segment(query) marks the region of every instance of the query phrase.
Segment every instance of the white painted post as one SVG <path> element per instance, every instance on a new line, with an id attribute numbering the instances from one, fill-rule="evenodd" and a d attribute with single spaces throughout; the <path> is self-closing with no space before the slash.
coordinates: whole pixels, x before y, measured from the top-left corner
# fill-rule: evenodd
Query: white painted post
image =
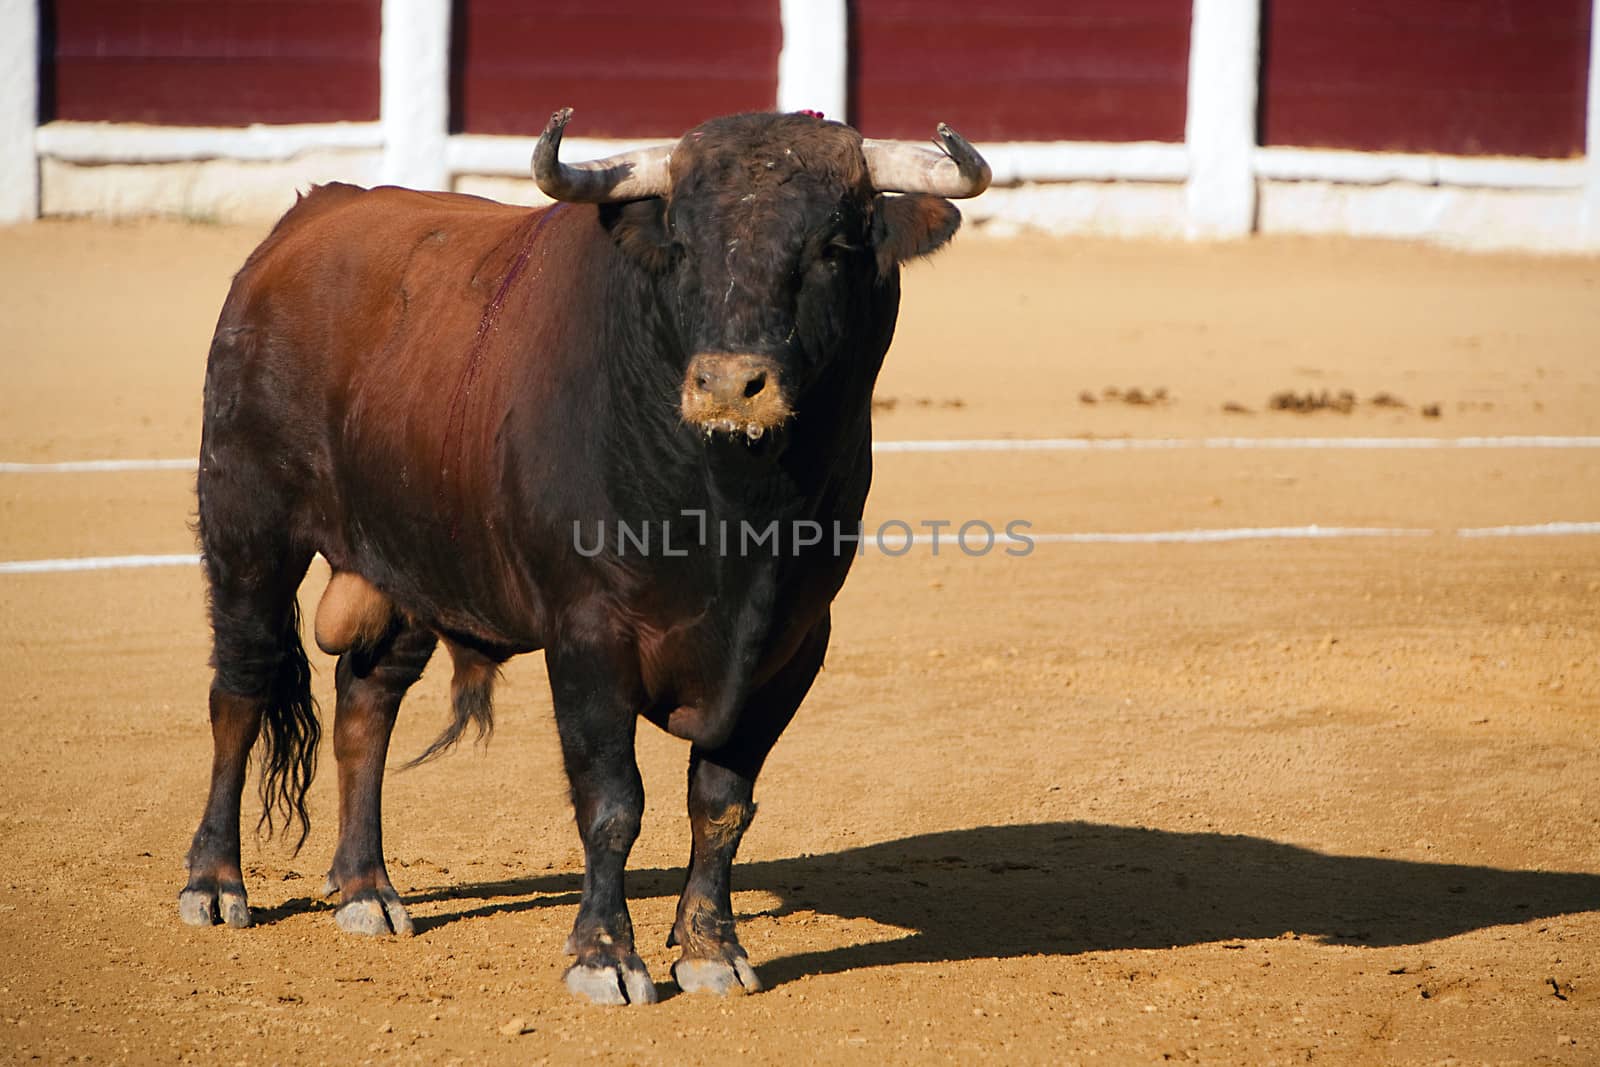
<path id="1" fill-rule="evenodd" d="M 1600 250 L 1600 0 L 1593 0 L 1591 14 L 1591 31 L 1587 87 L 1585 152 L 1587 172 L 1582 213 L 1584 244 L 1589 250 Z"/>
<path id="2" fill-rule="evenodd" d="M 783 39 L 779 60 L 776 108 L 781 112 L 807 109 L 821 111 L 829 120 L 847 121 L 848 92 L 847 79 L 848 28 L 846 0 L 782 0 L 780 9 Z"/>
<path id="3" fill-rule="evenodd" d="M 28 221 L 37 218 L 39 209 L 39 181 L 37 152 L 35 142 L 38 114 L 38 20 L 35 0 L 0 0 L 0 224 Z"/>
<path id="4" fill-rule="evenodd" d="M 451 181 L 446 155 L 448 135 L 449 89 L 450 0 L 382 0 L 380 121 L 384 143 L 381 176 L 386 183 L 436 190 L 448 189 Z"/>
<path id="5" fill-rule="evenodd" d="M 1193 0 L 1186 129 L 1189 169 L 1186 187 L 1187 233 L 1192 238 L 1234 238 L 1248 235 L 1254 228 L 1256 188 L 1251 158 L 1255 142 L 1259 63 L 1260 0 Z"/>

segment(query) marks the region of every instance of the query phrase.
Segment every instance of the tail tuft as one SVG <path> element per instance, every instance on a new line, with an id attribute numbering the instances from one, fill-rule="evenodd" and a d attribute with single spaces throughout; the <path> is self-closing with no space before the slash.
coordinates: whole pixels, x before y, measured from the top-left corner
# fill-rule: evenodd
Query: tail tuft
<path id="1" fill-rule="evenodd" d="M 446 728 L 425 751 L 402 768 L 408 771 L 452 749 L 460 740 L 469 725 L 476 726 L 475 743 L 485 743 L 493 734 L 493 687 L 499 673 L 497 664 L 479 654 L 447 640 L 445 644 L 452 657 L 454 668 L 451 688 L 452 702 L 452 718 Z"/>

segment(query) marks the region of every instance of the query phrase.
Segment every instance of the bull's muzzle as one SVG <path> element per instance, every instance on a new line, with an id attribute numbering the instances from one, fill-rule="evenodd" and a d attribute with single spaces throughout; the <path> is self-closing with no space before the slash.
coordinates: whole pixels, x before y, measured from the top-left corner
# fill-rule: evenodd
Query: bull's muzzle
<path id="1" fill-rule="evenodd" d="M 781 425 L 792 413 L 784 393 L 779 364 L 769 357 L 752 354 L 702 353 L 692 359 L 686 373 L 681 399 L 681 412 L 685 421 L 708 435 L 719 433 L 742 435 L 753 441 Z"/>

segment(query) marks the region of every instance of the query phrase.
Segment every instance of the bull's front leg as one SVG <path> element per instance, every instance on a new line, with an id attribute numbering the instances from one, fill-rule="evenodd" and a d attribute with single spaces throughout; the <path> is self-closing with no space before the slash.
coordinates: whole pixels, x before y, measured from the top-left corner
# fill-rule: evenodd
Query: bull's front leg
<path id="1" fill-rule="evenodd" d="M 565 950 L 576 958 L 565 974 L 565 985 L 575 994 L 601 1004 L 650 1004 L 658 1000 L 655 985 L 634 947 L 634 934 L 625 896 L 624 879 L 627 856 L 639 832 L 644 804 L 643 786 L 633 751 L 640 691 L 617 649 L 566 639 L 548 650 L 547 659 L 557 723 L 578 828 L 586 856 L 581 904 Z"/>
<path id="2" fill-rule="evenodd" d="M 791 661 L 747 702 L 733 736 L 717 750 L 692 750 L 689 770 L 688 805 L 692 835 L 692 854 L 669 945 L 681 946 L 683 954 L 673 966 L 673 977 L 683 991 L 729 995 L 760 991 L 761 984 L 737 937 L 731 899 L 731 870 L 737 848 L 754 815 L 753 786 L 766 757 L 799 706 L 821 666 L 829 635 L 829 621 L 825 618 L 808 636 Z"/>

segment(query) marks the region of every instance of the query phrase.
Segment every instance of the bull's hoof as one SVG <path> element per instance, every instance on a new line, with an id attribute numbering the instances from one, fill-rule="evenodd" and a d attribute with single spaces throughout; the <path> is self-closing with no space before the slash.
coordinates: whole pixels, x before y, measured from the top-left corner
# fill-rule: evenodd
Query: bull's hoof
<path id="1" fill-rule="evenodd" d="M 616 963 L 583 964 L 575 962 L 565 973 L 564 981 L 570 992 L 595 1004 L 614 1005 L 633 1005 L 655 1003 L 658 998 L 656 988 L 642 960 L 635 954 L 631 954 Z"/>
<path id="2" fill-rule="evenodd" d="M 680 989 L 686 993 L 700 993 L 721 996 L 735 996 L 758 992 L 763 987 L 743 952 L 735 950 L 726 959 L 718 958 L 688 957 L 681 958 L 672 966 L 672 974 Z"/>
<path id="3" fill-rule="evenodd" d="M 407 911 L 393 890 L 369 891 L 341 905 L 335 912 L 335 922 L 342 931 L 365 936 L 384 936 L 392 933 L 399 936 L 411 936 L 415 930 Z"/>
<path id="4" fill-rule="evenodd" d="M 252 921 L 244 891 L 187 888 L 180 893 L 178 904 L 180 919 L 188 925 L 208 927 L 222 923 L 235 928 L 251 927 Z"/>

